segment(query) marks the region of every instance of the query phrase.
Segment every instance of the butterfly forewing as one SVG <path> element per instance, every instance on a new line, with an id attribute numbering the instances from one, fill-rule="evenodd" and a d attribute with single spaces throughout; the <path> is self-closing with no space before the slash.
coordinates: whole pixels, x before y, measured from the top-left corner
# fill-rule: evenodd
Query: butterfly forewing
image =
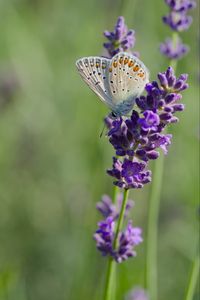
<path id="1" fill-rule="evenodd" d="M 83 79 L 87 84 L 100 98 L 103 102 L 107 102 L 106 103 L 112 110 L 112 100 L 109 89 L 108 80 L 108 72 L 110 64 L 110 60 L 105 58 L 99 57 L 84 57 L 86 58 L 79 59 L 76 63 L 77 68 L 80 74 Z"/>
<path id="2" fill-rule="evenodd" d="M 113 57 L 110 63 L 109 72 L 109 79 L 108 77 L 109 83 L 110 92 L 112 99 L 114 105 L 120 104 L 118 103 L 129 101 L 130 99 L 134 99 L 142 93 L 147 82 L 149 77 L 149 73 L 147 69 L 141 61 L 136 57 L 130 54 L 122 52 L 123 53 L 119 53 Z"/>

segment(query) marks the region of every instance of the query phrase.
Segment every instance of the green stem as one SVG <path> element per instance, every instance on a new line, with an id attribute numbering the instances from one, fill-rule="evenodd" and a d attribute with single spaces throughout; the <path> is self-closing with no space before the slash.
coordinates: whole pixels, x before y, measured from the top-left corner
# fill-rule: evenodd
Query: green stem
<path id="1" fill-rule="evenodd" d="M 193 300 L 193 298 L 195 291 L 196 286 L 199 274 L 200 263 L 200 259 L 198 253 L 197 256 L 193 263 L 191 274 L 188 287 L 187 289 L 186 296 L 185 300 Z"/>
<path id="2" fill-rule="evenodd" d="M 124 192 L 122 205 L 119 217 L 117 224 L 116 232 L 114 242 L 114 248 L 115 250 L 118 246 L 118 242 L 119 232 L 121 231 L 123 223 L 125 211 L 127 203 L 128 198 L 129 190 L 125 189 Z"/>
<path id="3" fill-rule="evenodd" d="M 104 300 L 112 300 L 115 292 L 115 272 L 116 262 L 112 259 L 114 258 L 110 257 L 108 263 L 107 273 L 106 278 L 106 283 L 104 296 Z"/>
<path id="4" fill-rule="evenodd" d="M 108 266 L 106 278 L 106 283 L 104 296 L 104 300 L 113 300 L 116 298 L 114 297 L 115 291 L 115 274 L 116 262 L 111 258 L 110 257 L 108 264 Z M 124 190 L 123 200 L 121 209 L 119 217 L 117 224 L 114 242 L 113 245 L 113 246 L 115 250 L 118 246 L 119 238 L 119 234 L 121 230 L 123 225 L 124 215 L 128 198 L 128 190 Z"/>

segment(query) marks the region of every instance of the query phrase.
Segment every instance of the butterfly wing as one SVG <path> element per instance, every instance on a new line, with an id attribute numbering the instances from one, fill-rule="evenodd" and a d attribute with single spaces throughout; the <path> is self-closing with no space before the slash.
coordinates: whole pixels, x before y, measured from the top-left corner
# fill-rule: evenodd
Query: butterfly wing
<path id="1" fill-rule="evenodd" d="M 108 82 L 108 77 L 110 62 L 112 60 L 100 57 L 86 57 L 79 59 L 76 63 L 76 65 L 79 73 L 83 79 L 90 88 L 92 90 L 98 95 L 102 102 L 103 102 L 112 109 L 113 109 L 112 99 L 110 93 Z"/>
<path id="2" fill-rule="evenodd" d="M 110 96 L 115 107 L 119 106 L 119 109 L 123 109 L 122 103 L 127 104 L 132 102 L 133 103 L 136 97 L 138 97 L 143 91 L 147 82 L 149 81 L 149 71 L 145 66 L 136 56 L 123 52 L 122 52 L 115 55 L 112 59 L 110 63 L 109 72 L 109 90 Z"/>
<path id="3" fill-rule="evenodd" d="M 86 57 L 79 59 L 76 63 L 77 68 L 79 73 L 83 79 L 87 84 L 112 111 L 116 113 L 116 115 L 123 115 L 128 113 L 132 109 L 134 102 L 135 98 L 139 96 L 142 92 L 146 84 L 149 80 L 149 71 L 145 66 L 136 56 L 123 52 L 122 52 L 115 55 L 112 59 L 108 59 L 100 57 Z"/>

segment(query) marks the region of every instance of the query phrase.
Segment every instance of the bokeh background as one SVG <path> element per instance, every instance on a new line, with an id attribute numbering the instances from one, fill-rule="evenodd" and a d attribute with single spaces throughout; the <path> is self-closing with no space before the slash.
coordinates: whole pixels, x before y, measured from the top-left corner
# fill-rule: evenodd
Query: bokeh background
<path id="1" fill-rule="evenodd" d="M 0 205 L 0 299 L 11 300 L 79 300 L 84 299 L 101 300 L 107 261 L 96 251 L 92 236 L 100 217 L 95 208 L 96 203 L 104 193 L 112 194 L 112 181 L 105 173 L 105 169 L 111 166 L 112 149 L 105 137 L 99 138 L 103 118 L 108 110 L 87 87 L 80 78 L 75 69 L 75 61 L 81 56 L 102 55 L 103 30 L 112 29 L 118 15 L 124 15 L 128 26 L 136 31 L 136 48 L 141 54 L 141 58 L 151 71 L 151 79 L 155 79 L 157 72 L 165 70 L 169 62 L 159 54 L 159 43 L 172 33 L 162 24 L 161 17 L 168 11 L 163 1 L 83 0 L 0 0 Z M 198 226 L 199 140 L 198 122 L 199 118 L 199 96 L 198 21 L 198 8 L 192 12 L 194 22 L 188 32 L 182 34 L 185 43 L 190 45 L 191 51 L 178 65 L 177 74 L 189 73 L 190 89 L 184 92 L 183 101 L 186 105 L 186 110 L 180 117 L 180 123 L 170 129 L 174 136 L 169 154 L 166 158 L 159 222 L 159 246 L 158 250 L 159 272 L 159 300 L 182 300 L 189 277 L 191 263 L 194 258 L 198 236 Z M 124 295 L 134 286 L 143 286 L 145 269 L 145 242 L 137 248 L 138 257 L 118 266 L 117 300 L 123 299 Z M 136 204 L 132 216 L 135 225 L 143 227 L 145 236 L 147 222 L 149 185 L 142 190 L 131 192 Z M 195 300 L 199 299 L 197 290 Z"/>

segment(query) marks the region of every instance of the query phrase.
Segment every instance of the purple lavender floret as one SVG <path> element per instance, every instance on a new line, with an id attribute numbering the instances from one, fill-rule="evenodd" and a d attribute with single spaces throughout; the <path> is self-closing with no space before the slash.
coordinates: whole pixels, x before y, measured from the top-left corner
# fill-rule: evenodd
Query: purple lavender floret
<path id="1" fill-rule="evenodd" d="M 136 188 L 142 188 L 145 184 L 150 182 L 151 180 L 151 171 L 147 170 L 148 171 L 145 170 L 146 164 L 143 162 L 132 161 L 126 158 L 125 158 L 123 162 L 122 162 L 118 159 L 114 157 L 113 158 L 113 169 L 107 170 L 108 174 L 116 179 L 118 179 L 113 183 L 116 185 L 121 188 L 127 189 Z"/>
<path id="2" fill-rule="evenodd" d="M 135 227 L 132 226 L 132 222 L 130 221 L 129 220 L 127 227 L 124 232 L 121 232 L 119 236 L 119 246 L 117 250 L 118 251 L 114 251 L 114 256 L 116 261 L 119 263 L 126 260 L 130 257 L 132 257 L 136 256 L 136 254 L 135 249 L 134 251 L 135 246 L 139 245 L 143 240 L 141 234 L 143 233 L 142 232 L 141 228 Z"/>
<path id="3" fill-rule="evenodd" d="M 169 26 L 170 26 L 171 29 L 175 31 L 186 31 L 190 26 L 192 22 L 192 17 L 185 14 L 179 13 L 175 11 L 173 11 L 168 14 L 168 15 L 163 17 L 163 22 Z"/>
<path id="4" fill-rule="evenodd" d="M 97 210 L 101 213 L 104 218 L 111 217 L 113 217 L 113 220 L 117 219 L 119 216 L 123 199 L 123 194 L 121 193 L 120 192 L 117 196 L 117 198 L 116 205 L 114 205 L 111 198 L 107 195 L 103 195 L 100 202 L 98 202 L 96 206 Z M 125 218 L 127 217 L 129 212 L 134 205 L 134 204 L 133 200 L 129 199 L 128 199 L 124 216 Z"/>
<path id="5" fill-rule="evenodd" d="M 179 12 L 186 12 L 191 9 L 196 7 L 196 2 L 192 0 L 165 0 L 166 3 L 171 9 L 172 10 Z"/>
<path id="6" fill-rule="evenodd" d="M 143 114 L 144 117 L 139 119 L 138 122 L 141 126 L 141 129 L 145 131 L 152 130 L 156 131 L 160 123 L 160 119 L 158 114 L 150 110 L 146 110 Z"/>
<path id="7" fill-rule="evenodd" d="M 96 242 L 97 249 L 101 252 L 103 256 L 107 256 L 108 255 L 113 256 L 113 247 L 112 245 L 114 240 L 115 232 L 114 234 L 114 229 L 115 225 L 113 217 L 109 217 L 104 220 L 98 223 L 98 226 L 99 228 L 94 235 L 94 238 Z"/>
<path id="8" fill-rule="evenodd" d="M 175 59 L 173 60 L 180 59 L 189 52 L 189 48 L 187 45 L 183 44 L 180 38 L 177 40 L 175 44 L 171 38 L 167 38 L 164 43 L 161 43 L 160 46 L 160 52 L 164 55 L 170 59 Z"/>
<path id="9" fill-rule="evenodd" d="M 136 104 L 143 112 L 147 110 L 151 110 L 159 115 L 160 121 L 160 125 L 158 126 L 158 130 L 162 131 L 166 124 L 171 123 L 176 123 L 178 120 L 178 118 L 174 116 L 174 113 L 184 110 L 184 105 L 178 102 L 182 97 L 180 92 L 188 88 L 188 84 L 186 83 L 188 76 L 187 74 L 182 74 L 176 79 L 173 68 L 169 67 L 166 72 L 158 74 L 159 83 L 155 82 L 149 83 L 146 86 L 147 96 L 142 96 L 136 100 Z"/>
<path id="10" fill-rule="evenodd" d="M 149 300 L 149 298 L 145 290 L 141 288 L 136 288 L 134 289 L 129 293 L 125 299 L 128 300 Z"/>
<path id="11" fill-rule="evenodd" d="M 107 50 L 110 57 L 114 57 L 113 56 L 121 51 L 126 51 L 133 47 L 134 47 L 135 41 L 135 32 L 132 30 L 128 30 L 123 17 L 121 15 L 118 19 L 113 32 L 106 31 L 104 32 L 104 36 L 110 41 L 106 43 L 104 43 L 104 46 Z"/>

